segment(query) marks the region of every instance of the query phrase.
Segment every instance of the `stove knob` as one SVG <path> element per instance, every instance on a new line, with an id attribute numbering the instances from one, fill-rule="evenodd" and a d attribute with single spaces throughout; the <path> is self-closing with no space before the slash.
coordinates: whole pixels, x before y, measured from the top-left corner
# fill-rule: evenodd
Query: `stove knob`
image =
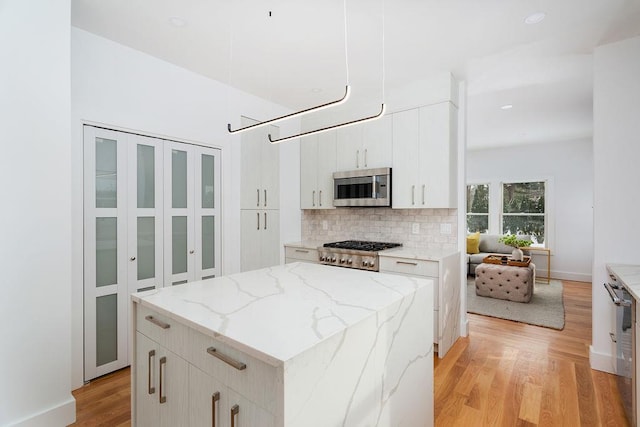
<path id="1" fill-rule="evenodd" d="M 325 256 L 321 256 L 320 259 L 320 261 L 324 262 L 326 261 L 326 257 Z"/>
<path id="2" fill-rule="evenodd" d="M 375 265 L 375 260 L 374 262 L 373 260 L 369 262 L 369 266 L 373 268 Z"/>
<path id="3" fill-rule="evenodd" d="M 352 265 L 353 262 L 352 259 L 347 259 L 346 263 L 349 265 Z"/>
<path id="4" fill-rule="evenodd" d="M 331 259 L 332 260 L 330 261 L 335 263 L 336 261 L 336 257 L 332 257 Z"/>
<path id="5" fill-rule="evenodd" d="M 345 258 L 341 258 L 339 261 L 340 264 L 344 264 L 346 261 L 346 259 Z"/>
<path id="6" fill-rule="evenodd" d="M 367 267 L 368 263 L 366 260 L 363 260 L 362 262 L 362 266 L 365 267 Z"/>

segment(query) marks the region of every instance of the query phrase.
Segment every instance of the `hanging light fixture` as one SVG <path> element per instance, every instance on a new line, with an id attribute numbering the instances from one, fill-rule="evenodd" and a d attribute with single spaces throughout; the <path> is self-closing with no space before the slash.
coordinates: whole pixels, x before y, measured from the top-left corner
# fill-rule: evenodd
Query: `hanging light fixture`
<path id="1" fill-rule="evenodd" d="M 332 130 L 372 121 L 380 118 L 386 113 L 386 106 L 383 101 L 379 114 L 351 121 L 314 130 L 305 132 L 282 138 L 272 139 L 271 134 L 268 134 L 268 138 L 271 144 L 289 141 L 298 138 L 326 132 Z M 382 14 L 382 97 L 384 102 L 385 94 L 385 16 L 385 5 L 384 0 L 382 0 L 383 7 Z M 349 78 L 347 40 L 347 21 L 346 0 L 343 1 L 344 12 L 344 22 L 345 44 L 345 58 L 347 78 L 347 83 L 348 85 Z"/>

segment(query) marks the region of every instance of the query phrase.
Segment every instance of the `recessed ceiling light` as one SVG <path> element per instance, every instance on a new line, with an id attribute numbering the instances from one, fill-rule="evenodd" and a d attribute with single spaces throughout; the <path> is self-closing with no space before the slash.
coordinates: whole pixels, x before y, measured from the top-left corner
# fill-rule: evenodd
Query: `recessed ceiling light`
<path id="1" fill-rule="evenodd" d="M 539 23 L 546 18 L 546 13 L 542 12 L 536 12 L 527 16 L 523 21 L 527 24 L 535 24 Z"/>
<path id="2" fill-rule="evenodd" d="M 499 107 L 503 110 L 513 109 L 513 105 L 511 104 L 506 104 Z"/>
<path id="3" fill-rule="evenodd" d="M 183 19 L 178 17 L 170 17 L 168 20 L 170 24 L 176 27 L 182 27 L 186 26 L 187 22 Z"/>

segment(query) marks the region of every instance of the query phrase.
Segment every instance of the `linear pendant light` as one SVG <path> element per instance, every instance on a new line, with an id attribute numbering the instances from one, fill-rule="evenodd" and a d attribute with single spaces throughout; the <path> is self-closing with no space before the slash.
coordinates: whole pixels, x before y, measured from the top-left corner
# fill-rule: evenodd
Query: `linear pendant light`
<path id="1" fill-rule="evenodd" d="M 273 144 L 283 142 L 302 137 L 316 134 L 325 132 L 331 130 L 345 127 L 361 123 L 372 121 L 382 117 L 385 114 L 386 108 L 385 104 L 383 102 L 380 112 L 376 115 L 356 120 L 335 125 L 290 136 L 276 139 L 272 139 L 271 134 L 268 134 L 269 141 Z"/>
<path id="2" fill-rule="evenodd" d="M 340 105 L 346 102 L 349 98 L 351 89 L 348 84 L 345 88 L 345 94 L 341 99 L 310 108 L 293 113 L 282 116 L 269 120 L 250 125 L 245 127 L 234 130 L 231 129 L 231 124 L 228 124 L 228 132 L 232 134 L 241 132 L 257 128 L 279 122 L 288 119 L 301 116 L 305 114 L 322 110 L 331 107 Z"/>

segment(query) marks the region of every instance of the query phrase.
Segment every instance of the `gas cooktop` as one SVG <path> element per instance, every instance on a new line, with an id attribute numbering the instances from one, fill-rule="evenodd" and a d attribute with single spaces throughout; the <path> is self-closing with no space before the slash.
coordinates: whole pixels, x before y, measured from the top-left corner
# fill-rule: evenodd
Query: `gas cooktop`
<path id="1" fill-rule="evenodd" d="M 324 247 L 342 249 L 354 250 L 369 251 L 373 252 L 380 251 L 386 249 L 402 246 L 400 243 L 376 242 L 351 240 L 337 242 L 327 243 L 323 245 Z"/>

